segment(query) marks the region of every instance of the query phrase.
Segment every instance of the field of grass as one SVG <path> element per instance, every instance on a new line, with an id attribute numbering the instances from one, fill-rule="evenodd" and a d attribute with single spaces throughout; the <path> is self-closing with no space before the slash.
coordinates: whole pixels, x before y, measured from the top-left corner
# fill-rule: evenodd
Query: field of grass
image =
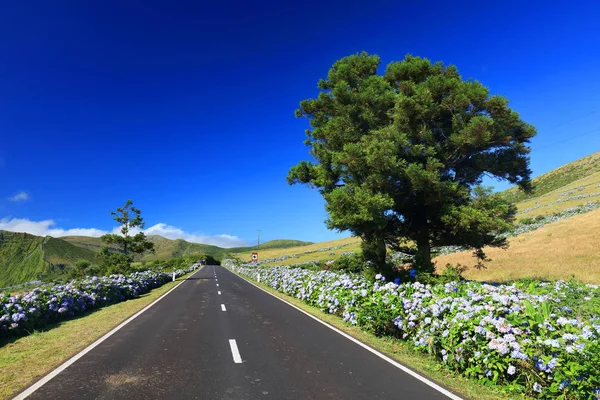
<path id="1" fill-rule="evenodd" d="M 549 279 L 569 279 L 573 274 L 576 280 L 587 283 L 600 284 L 600 221 L 600 209 L 547 225 L 535 231 L 509 239 L 510 247 L 506 250 L 495 248 L 484 249 L 491 261 L 485 263 L 487 268 L 479 270 L 471 268 L 463 275 L 468 279 L 487 281 L 506 281 L 525 277 Z M 438 257 L 434 260 L 437 264 L 438 271 L 448 263 L 452 264 L 475 265 L 475 260 L 470 252 L 462 252 Z"/>
<path id="2" fill-rule="evenodd" d="M 287 248 L 280 248 L 262 249 L 258 250 L 259 256 L 262 265 L 285 265 L 296 264 L 309 261 L 325 261 L 337 258 L 342 252 L 358 252 L 360 249 L 360 239 L 355 237 L 350 237 L 337 240 Z M 252 251 L 248 251 L 235 254 L 242 260 L 250 262 Z M 297 254 L 297 257 L 293 257 L 278 261 L 267 262 L 261 261 L 287 256 L 293 256 Z M 340 247 L 339 249 L 323 250 L 319 249 L 328 249 L 333 247 Z"/>
<path id="3" fill-rule="evenodd" d="M 57 367 L 69 358 L 83 349 L 100 337 L 162 295 L 191 274 L 191 273 L 137 298 L 89 312 L 79 318 L 62 322 L 51 328 L 20 338 L 7 338 L 0 340 L 0 399 L 8 399 Z"/>
<path id="4" fill-rule="evenodd" d="M 541 196 L 563 187 L 597 172 L 600 172 L 600 152 L 598 152 L 565 165 L 533 179 L 532 182 L 535 186 L 534 193 L 528 194 L 515 188 L 509 189 L 505 192 L 513 202 L 519 202 Z"/>
<path id="5" fill-rule="evenodd" d="M 556 212 L 569 208 L 584 204 L 590 201 L 600 201 L 600 172 L 595 172 L 585 177 L 538 197 L 527 200 L 517 203 L 518 212 L 517 219 L 528 217 L 534 217 L 538 215 L 550 214 Z"/>

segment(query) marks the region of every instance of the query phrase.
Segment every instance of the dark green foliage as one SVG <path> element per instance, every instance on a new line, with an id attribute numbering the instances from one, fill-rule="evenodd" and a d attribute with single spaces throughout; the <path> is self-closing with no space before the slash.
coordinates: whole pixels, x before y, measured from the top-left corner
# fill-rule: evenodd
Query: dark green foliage
<path id="1" fill-rule="evenodd" d="M 422 283 L 434 285 L 439 284 L 445 284 L 451 282 L 459 281 L 463 281 L 462 272 L 464 272 L 466 268 L 460 265 L 456 266 L 456 267 L 448 263 L 445 268 L 442 272 L 442 274 L 435 274 L 427 272 L 419 272 L 417 275 L 416 280 Z M 411 280 L 409 277 L 405 281 Z"/>
<path id="2" fill-rule="evenodd" d="M 307 131 L 310 153 L 318 162 L 302 161 L 291 169 L 287 179 L 290 184 L 303 183 L 319 189 L 325 199 L 328 214 L 327 225 L 331 230 L 350 231 L 363 239 L 363 254 L 373 261 L 377 270 L 386 275 L 390 273 L 385 261 L 386 245 L 414 253 L 416 267 L 423 272 L 432 272 L 431 246 L 462 245 L 477 248 L 478 257 L 486 257 L 480 249 L 485 245 L 505 246 L 507 242 L 494 235 L 509 228 L 516 210 L 502 196 L 478 187 L 484 175 L 517 184 L 525 190 L 530 189 L 529 150 L 527 143 L 535 134 L 535 129 L 521 120 L 517 113 L 508 108 L 508 100 L 499 96 L 490 96 L 488 89 L 477 81 L 464 81 L 456 68 L 409 55 L 402 61 L 389 64 L 383 75 L 377 75 L 380 58 L 362 53 L 341 59 L 333 65 L 326 79 L 319 81 L 319 98 L 302 101 L 295 115 L 308 118 L 312 129 Z M 408 241 L 416 243 L 416 251 L 399 245 Z"/>
<path id="3" fill-rule="evenodd" d="M 99 271 L 101 275 L 116 274 L 126 274 L 132 272 L 131 264 L 134 259 L 130 256 L 117 251 L 111 251 L 109 248 L 105 247 L 96 255 L 96 262 L 99 266 Z"/>
<path id="4" fill-rule="evenodd" d="M 88 268 L 92 265 L 91 264 L 88 260 L 78 260 L 70 271 L 69 276 L 70 279 L 81 279 L 85 277 L 87 273 Z"/>
<path id="5" fill-rule="evenodd" d="M 154 247 L 153 243 L 149 242 L 143 232 L 131 235 L 132 229 L 143 229 L 145 224 L 141 215 L 141 210 L 134 207 L 132 200 L 127 200 L 126 204 L 122 207 L 117 208 L 117 211 L 111 211 L 114 220 L 120 224 L 121 235 L 117 234 L 107 234 L 102 236 L 101 239 L 108 244 L 114 244 L 118 246 L 124 255 L 128 256 L 131 254 L 141 254 L 147 251 L 152 251 Z"/>
<path id="6" fill-rule="evenodd" d="M 170 259 L 162 262 L 159 264 L 168 270 L 181 268 L 182 269 L 186 268 L 193 264 L 197 262 L 201 263 L 204 265 L 220 265 L 220 262 L 210 255 L 197 253 L 184 256 L 176 257 Z"/>
<path id="7" fill-rule="evenodd" d="M 353 273 L 357 273 L 361 272 L 365 269 L 367 264 L 365 260 L 361 254 L 343 254 L 335 260 L 327 269 L 334 270 L 340 270 Z"/>
<path id="8" fill-rule="evenodd" d="M 141 255 L 147 251 L 154 251 L 154 244 L 148 240 L 143 232 L 139 232 L 134 235 L 131 234 L 133 229 L 143 229 L 145 224 L 141 215 L 141 210 L 134 207 L 132 200 L 127 200 L 125 206 L 117 208 L 116 212 L 112 210 L 111 214 L 120 225 L 121 234 L 107 234 L 100 237 L 105 243 L 116 245 L 119 249 L 121 253 L 112 251 L 108 247 L 104 247 L 99 254 L 99 259 L 102 266 L 108 271 L 112 273 L 127 273 L 130 269 L 130 265 L 135 254 Z"/>

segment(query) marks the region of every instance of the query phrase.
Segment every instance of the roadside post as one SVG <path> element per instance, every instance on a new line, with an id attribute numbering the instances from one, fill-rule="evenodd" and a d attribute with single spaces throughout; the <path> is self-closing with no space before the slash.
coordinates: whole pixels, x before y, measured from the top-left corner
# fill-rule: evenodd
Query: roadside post
<path id="1" fill-rule="evenodd" d="M 172 277 L 173 283 L 176 279 L 176 275 L 175 271 L 173 271 L 173 275 Z"/>

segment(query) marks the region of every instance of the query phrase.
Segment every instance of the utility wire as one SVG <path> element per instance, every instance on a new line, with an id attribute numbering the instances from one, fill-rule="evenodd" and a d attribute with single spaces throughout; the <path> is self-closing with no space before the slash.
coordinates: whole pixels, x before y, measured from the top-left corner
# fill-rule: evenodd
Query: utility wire
<path id="1" fill-rule="evenodd" d="M 543 149 L 572 140 L 581 137 L 586 136 L 592 133 L 594 133 L 600 131 L 600 128 L 598 128 L 587 132 L 572 136 L 568 138 L 549 144 L 536 148 L 536 151 Z"/>
<path id="2" fill-rule="evenodd" d="M 544 132 L 550 131 L 568 124 L 572 122 L 577 120 L 586 118 L 599 112 L 600 112 L 600 108 L 596 110 L 591 112 L 585 115 L 578 117 L 573 118 L 567 121 L 560 123 L 559 124 L 544 130 Z"/>

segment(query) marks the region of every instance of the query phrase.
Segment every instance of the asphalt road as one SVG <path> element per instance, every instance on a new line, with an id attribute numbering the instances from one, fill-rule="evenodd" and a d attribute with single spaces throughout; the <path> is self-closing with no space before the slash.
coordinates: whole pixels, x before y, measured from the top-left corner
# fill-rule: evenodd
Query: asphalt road
<path id="1" fill-rule="evenodd" d="M 208 399 L 231 400 L 273 399 L 277 400 L 310 399 L 449 399 L 446 395 L 430 387 L 337 333 L 254 286 L 222 267 L 207 266 L 201 269 L 163 299 L 100 344 L 30 395 L 27 399 Z"/>

